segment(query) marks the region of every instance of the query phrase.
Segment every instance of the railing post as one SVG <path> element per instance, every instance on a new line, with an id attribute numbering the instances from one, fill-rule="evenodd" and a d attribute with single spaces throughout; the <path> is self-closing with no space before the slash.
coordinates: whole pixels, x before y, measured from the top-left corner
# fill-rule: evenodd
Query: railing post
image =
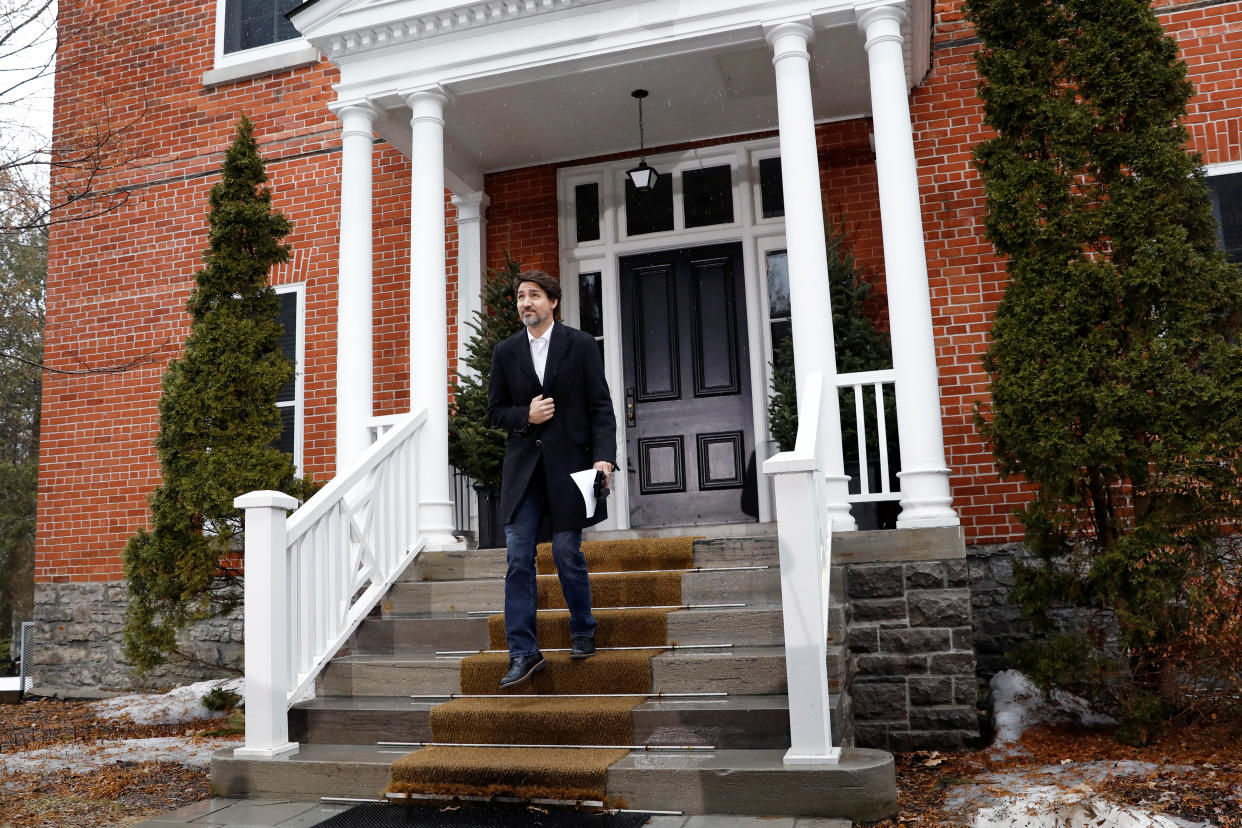
<path id="1" fill-rule="evenodd" d="M 297 749 L 299 744 L 288 742 L 287 705 L 290 677 L 290 630 L 287 573 L 286 513 L 298 507 L 297 499 L 281 492 L 266 490 L 248 493 L 235 499 L 234 507 L 245 510 L 244 636 L 245 646 L 245 746 L 235 750 L 233 755 L 270 757 Z"/>

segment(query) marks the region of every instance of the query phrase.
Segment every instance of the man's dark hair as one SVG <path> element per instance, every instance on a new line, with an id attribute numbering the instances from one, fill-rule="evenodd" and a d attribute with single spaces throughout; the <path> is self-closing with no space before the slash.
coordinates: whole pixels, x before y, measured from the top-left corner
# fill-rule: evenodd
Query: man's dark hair
<path id="1" fill-rule="evenodd" d="M 529 282 L 536 285 L 551 299 L 558 300 L 553 312 L 553 318 L 559 321 L 561 317 L 561 303 L 562 291 L 558 280 L 542 270 L 531 270 L 520 273 L 514 280 L 514 290 L 517 291 L 522 283 Z"/>

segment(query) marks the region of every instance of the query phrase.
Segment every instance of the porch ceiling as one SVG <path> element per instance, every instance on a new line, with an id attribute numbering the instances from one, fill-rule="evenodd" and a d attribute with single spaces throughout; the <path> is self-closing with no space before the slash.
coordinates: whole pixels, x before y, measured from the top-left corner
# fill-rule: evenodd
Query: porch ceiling
<path id="1" fill-rule="evenodd" d="M 633 61 L 477 90 L 449 87 L 455 98 L 446 113 L 446 135 L 462 160 L 483 172 L 638 150 L 637 106 L 630 94 L 636 87 L 650 90 L 644 105 L 645 142 L 649 148 L 711 137 L 775 129 L 777 125 L 776 89 L 770 49 L 761 38 L 719 49 L 638 58 Z M 837 119 L 867 114 L 870 109 L 865 53 L 858 33 L 845 27 L 818 32 L 812 51 L 814 109 L 818 119 Z"/>
<path id="2" fill-rule="evenodd" d="M 454 190 L 479 188 L 485 172 L 638 150 L 637 107 L 630 94 L 636 87 L 650 90 L 644 106 L 647 147 L 777 128 L 776 83 L 764 27 L 785 20 L 806 21 L 814 27 L 811 68 L 815 119 L 830 120 L 868 115 L 871 109 L 865 41 L 855 22 L 861 9 L 895 2 L 906 8 L 905 39 L 908 86 L 917 83 L 927 68 L 932 0 L 677 0 L 355 0 L 310 0 L 290 15 L 297 28 L 342 70 L 337 90 L 339 103 L 367 101 L 379 109 L 374 129 L 403 153 L 410 153 L 409 93 L 436 88 L 451 97 L 445 115 L 447 181 Z"/>

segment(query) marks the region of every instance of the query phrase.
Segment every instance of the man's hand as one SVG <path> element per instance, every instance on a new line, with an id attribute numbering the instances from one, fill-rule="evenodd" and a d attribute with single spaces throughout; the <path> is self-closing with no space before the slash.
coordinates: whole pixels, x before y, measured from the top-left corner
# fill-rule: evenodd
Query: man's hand
<path id="1" fill-rule="evenodd" d="M 544 398 L 542 394 L 532 399 L 529 410 L 528 417 L 528 421 L 533 424 L 541 424 L 551 419 L 554 414 L 554 402 L 552 398 Z"/>
<path id="2" fill-rule="evenodd" d="M 614 469 L 613 465 L 607 461 L 599 461 L 594 464 L 593 468 L 604 473 L 605 477 L 605 486 L 610 487 L 611 474 Z"/>

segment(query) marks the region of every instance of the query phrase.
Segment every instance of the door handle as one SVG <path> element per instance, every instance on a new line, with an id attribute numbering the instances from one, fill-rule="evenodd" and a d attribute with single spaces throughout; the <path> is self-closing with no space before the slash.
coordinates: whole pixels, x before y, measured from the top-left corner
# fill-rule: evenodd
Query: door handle
<path id="1" fill-rule="evenodd" d="M 626 388 L 625 397 L 625 415 L 627 428 L 636 426 L 636 396 L 634 387 Z"/>

